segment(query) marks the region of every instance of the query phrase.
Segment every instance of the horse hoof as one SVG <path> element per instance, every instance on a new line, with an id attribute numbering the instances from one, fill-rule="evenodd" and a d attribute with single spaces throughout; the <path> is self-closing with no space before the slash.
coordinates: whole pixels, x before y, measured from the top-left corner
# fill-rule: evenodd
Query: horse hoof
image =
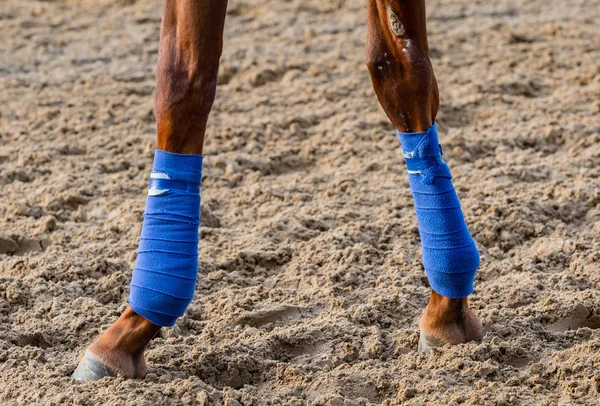
<path id="1" fill-rule="evenodd" d="M 88 351 L 86 351 L 78 366 L 71 376 L 72 379 L 82 382 L 87 381 L 98 380 L 104 377 L 116 377 L 117 375 L 112 369 L 104 364 L 93 354 Z"/>
<path id="2" fill-rule="evenodd" d="M 443 346 L 445 344 L 437 340 L 427 336 L 421 330 L 418 345 L 417 351 L 424 353 L 427 355 L 431 354 L 432 348 L 437 347 Z"/>

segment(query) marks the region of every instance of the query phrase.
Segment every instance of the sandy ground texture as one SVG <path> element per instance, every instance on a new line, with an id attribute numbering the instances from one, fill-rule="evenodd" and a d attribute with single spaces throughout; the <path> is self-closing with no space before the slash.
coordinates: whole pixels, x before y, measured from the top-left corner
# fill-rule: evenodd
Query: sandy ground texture
<path id="1" fill-rule="evenodd" d="M 107 379 L 78 385 L 68 379 L 83 349 L 123 311 L 136 250 L 155 142 L 153 106 L 160 13 L 158 0 L 1 0 L 0 15 L 0 405 L 335 405 L 555 405 L 600 403 L 600 6 L 600 0 L 430 0 L 428 6 L 431 53 L 443 96 L 438 128 L 468 222 L 483 256 L 472 304 L 486 326 L 483 342 L 442 348 L 429 357 L 416 352 L 419 317 L 429 293 L 420 258 L 417 224 L 398 141 L 374 95 L 364 61 L 366 11 L 363 0 L 231 0 L 217 98 L 210 120 L 205 152 L 198 296 L 176 326 L 151 343 L 147 356 L 151 367 L 146 380 Z"/>

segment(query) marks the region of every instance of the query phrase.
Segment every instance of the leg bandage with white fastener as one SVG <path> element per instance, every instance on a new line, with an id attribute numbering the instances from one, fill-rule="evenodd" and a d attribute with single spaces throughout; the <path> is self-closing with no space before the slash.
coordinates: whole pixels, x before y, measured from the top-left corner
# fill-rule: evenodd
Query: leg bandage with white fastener
<path id="1" fill-rule="evenodd" d="M 466 224 L 457 194 L 453 185 L 449 167 L 443 160 L 435 123 L 426 132 L 412 133 L 398 133 L 408 168 L 409 183 L 413 195 L 422 248 L 423 263 L 432 289 L 441 295 L 452 298 L 462 298 L 472 293 L 475 274 L 480 264 L 480 256 Z"/>
<path id="2" fill-rule="evenodd" d="M 132 278 L 129 304 L 133 310 L 155 324 L 165 327 L 173 326 L 177 318 L 183 315 L 194 295 L 198 269 L 198 230 L 200 223 L 200 189 L 203 156 L 179 154 L 156 150 L 149 188 L 137 259 Z"/>

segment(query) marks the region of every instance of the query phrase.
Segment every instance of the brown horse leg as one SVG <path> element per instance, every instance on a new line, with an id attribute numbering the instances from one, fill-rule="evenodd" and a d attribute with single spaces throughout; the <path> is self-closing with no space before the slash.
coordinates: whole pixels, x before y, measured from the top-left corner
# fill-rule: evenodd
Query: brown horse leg
<path id="1" fill-rule="evenodd" d="M 169 0 L 163 2 L 163 12 L 157 73 L 157 94 L 156 107 L 158 148 L 170 152 L 201 155 L 207 121 L 215 96 L 219 61 L 222 49 L 224 24 L 227 0 Z M 144 358 L 144 349 L 148 343 L 158 332 L 160 328 L 136 313 L 128 306 L 122 315 L 113 325 L 88 347 L 86 355 L 73 378 L 81 380 L 92 380 L 116 373 L 120 373 L 129 378 L 144 378 L 147 370 Z"/>
<path id="2" fill-rule="evenodd" d="M 368 19 L 367 64 L 378 100 L 391 121 L 401 132 L 419 132 L 427 130 L 434 122 L 439 108 L 439 94 L 436 80 L 429 57 L 424 0 L 368 0 Z M 481 325 L 478 319 L 468 306 L 467 298 L 455 299 L 444 297 L 432 291 L 429 303 L 420 321 L 423 343 L 430 346 L 461 343 L 480 338 L 481 334 Z"/>

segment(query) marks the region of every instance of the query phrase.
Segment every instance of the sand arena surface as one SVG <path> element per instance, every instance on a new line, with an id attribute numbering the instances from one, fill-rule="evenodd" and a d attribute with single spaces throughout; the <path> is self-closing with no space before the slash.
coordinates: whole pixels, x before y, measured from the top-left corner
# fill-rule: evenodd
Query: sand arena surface
<path id="1" fill-rule="evenodd" d="M 199 280 L 196 298 L 176 327 L 151 343 L 147 356 L 151 368 L 145 381 L 108 379 L 76 385 L 68 378 L 85 346 L 123 311 L 135 257 L 155 139 L 153 104 L 161 6 L 157 0 L 2 0 L 0 10 L 0 404 L 163 405 L 397 405 L 519 405 L 599 404 L 600 386 L 600 0 L 544 0 L 522 1 L 428 0 L 431 55 L 441 88 L 440 135 L 470 227 L 483 255 L 472 304 L 486 326 L 483 342 L 436 350 L 431 358 L 417 353 L 417 321 L 428 296 L 410 190 L 396 135 L 376 100 L 364 62 L 366 11 L 362 0 L 230 1 L 217 99 L 210 120 L 205 152 Z"/>

